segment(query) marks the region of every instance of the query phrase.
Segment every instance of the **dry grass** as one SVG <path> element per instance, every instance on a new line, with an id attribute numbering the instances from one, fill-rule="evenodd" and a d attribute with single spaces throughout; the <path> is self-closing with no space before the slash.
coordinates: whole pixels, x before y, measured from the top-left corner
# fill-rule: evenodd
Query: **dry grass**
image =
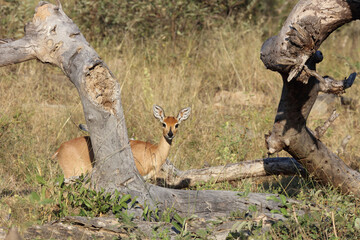
<path id="1" fill-rule="evenodd" d="M 192 117 L 182 125 L 179 135 L 176 137 L 170 157 L 179 168 L 200 167 L 206 162 L 211 165 L 224 164 L 230 159 L 223 159 L 222 152 L 228 152 L 237 155 L 247 149 L 241 156 L 231 157 L 231 161 L 240 161 L 244 159 L 259 158 L 265 156 L 265 149 L 251 149 L 251 146 L 264 146 L 263 134 L 265 129 L 271 129 L 272 116 L 277 106 L 268 105 L 280 96 L 280 83 L 273 81 L 273 83 L 266 78 L 270 75 L 275 80 L 275 74 L 265 72 L 261 62 L 258 57 L 258 53 L 261 46 L 261 39 L 256 39 L 257 33 L 241 29 L 238 34 L 234 34 L 231 29 L 225 28 L 217 31 L 201 33 L 180 44 L 174 49 L 172 44 L 151 43 L 138 46 L 134 49 L 125 45 L 120 48 L 124 50 L 119 56 L 106 56 L 119 61 L 108 61 L 111 68 L 122 84 L 122 96 L 124 109 L 130 136 L 143 140 L 157 141 L 160 137 L 160 126 L 152 116 L 151 108 L 154 103 L 163 106 L 167 114 L 176 114 L 180 108 L 188 106 L 193 108 Z M 246 102 L 242 99 L 238 99 L 229 106 L 225 106 L 221 103 L 215 104 L 215 93 L 220 90 L 224 90 L 232 92 L 240 91 L 249 96 L 265 95 L 266 101 L 260 102 Z M 260 122 L 252 121 L 258 119 L 261 112 L 268 116 Z M 254 48 L 245 47 L 248 42 L 252 42 Z M 249 131 L 251 136 L 245 136 Z"/>
<path id="2" fill-rule="evenodd" d="M 168 115 L 176 114 L 181 108 L 189 106 L 193 109 L 190 119 L 183 123 L 171 149 L 170 158 L 180 169 L 199 168 L 205 165 L 217 165 L 266 157 L 264 134 L 271 130 L 282 86 L 280 76 L 265 69 L 259 58 L 259 51 L 265 37 L 261 27 L 245 25 L 236 29 L 226 26 L 221 29 L 197 33 L 186 39 L 180 40 L 175 44 L 164 42 L 152 42 L 135 44 L 129 39 L 120 39 L 117 46 L 98 47 L 98 51 L 120 82 L 122 89 L 122 102 L 125 114 L 129 136 L 141 140 L 157 142 L 161 135 L 160 124 L 153 118 L 152 105 L 157 104 L 163 107 Z M 0 68 L 0 137 L 0 195 L 0 225 L 7 226 L 25 221 L 46 220 L 34 210 L 26 195 L 29 191 L 40 189 L 36 183 L 36 175 L 41 175 L 47 180 L 56 178 L 61 172 L 57 164 L 51 157 L 61 142 L 68 140 L 83 134 L 77 128 L 77 124 L 84 122 L 82 107 L 75 88 L 57 68 L 34 61 Z M 354 24 L 336 33 L 321 47 L 326 60 L 318 66 L 321 73 L 341 78 L 360 67 L 357 55 L 360 47 L 356 45 L 358 25 Z M 357 161 L 360 143 L 356 138 L 360 115 L 357 109 L 348 109 L 336 104 L 341 115 L 334 125 L 330 128 L 323 141 L 334 151 L 338 148 L 341 140 L 348 134 L 354 136 L 349 144 L 347 157 L 349 161 Z M 225 98 L 215 98 L 216 93 L 222 90 L 241 93 L 242 97 L 229 100 Z M 356 81 L 354 86 L 346 92 L 348 96 L 358 100 L 360 86 Z M 324 117 L 310 117 L 310 127 L 313 128 L 324 121 Z M 237 188 L 244 188 L 249 183 L 240 183 Z M 8 219 L 10 208 L 13 216 Z"/>

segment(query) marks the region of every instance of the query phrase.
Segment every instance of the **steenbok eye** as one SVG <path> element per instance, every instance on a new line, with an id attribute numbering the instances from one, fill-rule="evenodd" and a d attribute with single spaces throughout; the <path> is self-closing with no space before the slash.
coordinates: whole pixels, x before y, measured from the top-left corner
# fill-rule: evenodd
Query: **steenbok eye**
<path id="1" fill-rule="evenodd" d="M 165 122 L 164 124 L 163 122 L 162 125 L 165 129 L 166 125 Z"/>
<path id="2" fill-rule="evenodd" d="M 175 128 L 176 130 L 179 126 L 179 124 L 175 124 Z"/>

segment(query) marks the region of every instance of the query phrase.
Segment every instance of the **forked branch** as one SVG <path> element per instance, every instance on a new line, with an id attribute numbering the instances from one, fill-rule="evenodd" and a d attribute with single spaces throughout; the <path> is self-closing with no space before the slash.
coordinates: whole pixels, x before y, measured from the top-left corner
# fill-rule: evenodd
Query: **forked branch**
<path id="1" fill-rule="evenodd" d="M 307 119 L 319 92 L 323 92 L 339 94 L 344 93 L 344 90 L 352 85 L 357 73 L 352 73 L 348 78 L 342 81 L 335 80 L 330 77 L 322 77 L 316 70 L 316 64 L 322 60 L 322 54 L 317 51 L 324 40 L 337 28 L 360 17 L 360 1 L 345 1 L 331 0 L 327 1 L 315 0 L 300 0 L 288 17 L 279 34 L 266 40 L 261 49 L 261 59 L 266 67 L 281 74 L 284 84 L 281 98 L 272 131 L 266 138 L 269 153 L 274 153 L 283 150 L 287 151 L 307 169 L 309 173 L 315 176 L 323 182 L 330 183 L 339 188 L 345 193 L 351 192 L 360 197 L 360 173 L 349 168 L 318 139 L 325 131 L 326 127 L 319 129 L 315 135 L 306 126 Z M 326 125 L 330 124 L 336 117 L 335 113 Z"/>

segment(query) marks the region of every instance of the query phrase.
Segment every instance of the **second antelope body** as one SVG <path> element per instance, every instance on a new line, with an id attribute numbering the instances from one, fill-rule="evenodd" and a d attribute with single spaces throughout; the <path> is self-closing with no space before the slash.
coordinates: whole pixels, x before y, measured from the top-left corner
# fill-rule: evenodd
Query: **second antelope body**
<path id="1" fill-rule="evenodd" d="M 130 140 L 130 144 L 137 169 L 141 175 L 148 179 L 156 175 L 168 156 L 172 141 L 176 134 L 179 124 L 188 118 L 191 111 L 190 107 L 180 110 L 177 117 L 166 117 L 163 109 L 157 105 L 153 105 L 153 111 L 154 115 L 162 124 L 163 130 L 163 134 L 158 145 L 154 145 L 150 143 L 137 140 Z M 61 168 L 64 173 L 64 177 L 67 178 L 74 176 L 78 176 L 84 173 L 91 171 L 94 163 L 94 156 L 89 135 L 83 137 L 79 137 L 63 143 L 61 145 L 54 155 L 57 159 Z"/>

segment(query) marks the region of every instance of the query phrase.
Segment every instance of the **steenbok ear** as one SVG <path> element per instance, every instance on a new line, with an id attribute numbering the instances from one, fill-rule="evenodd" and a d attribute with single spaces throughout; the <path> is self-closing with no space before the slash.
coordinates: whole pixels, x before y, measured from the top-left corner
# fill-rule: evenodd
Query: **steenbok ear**
<path id="1" fill-rule="evenodd" d="M 160 120 L 160 122 L 164 122 L 163 121 L 165 117 L 165 114 L 163 109 L 159 106 L 158 105 L 154 105 L 153 107 L 153 111 L 154 117 Z"/>
<path id="2" fill-rule="evenodd" d="M 180 123 L 180 122 L 185 120 L 189 117 L 191 112 L 191 108 L 190 107 L 186 107 L 188 108 L 185 108 L 181 110 L 180 111 L 177 117 L 178 123 Z"/>

